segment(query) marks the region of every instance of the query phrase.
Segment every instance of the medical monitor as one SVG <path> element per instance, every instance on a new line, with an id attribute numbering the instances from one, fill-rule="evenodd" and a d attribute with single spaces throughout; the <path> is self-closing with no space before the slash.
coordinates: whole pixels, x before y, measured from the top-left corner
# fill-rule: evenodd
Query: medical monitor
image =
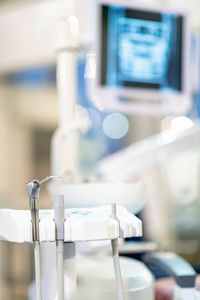
<path id="1" fill-rule="evenodd" d="M 103 108 L 110 110 L 117 110 L 129 113 L 158 113 L 162 114 L 175 113 L 183 113 L 189 105 L 189 47 L 190 41 L 189 37 L 188 18 L 181 12 L 171 9 L 156 6 L 136 5 L 135 1 L 125 0 L 96 0 L 96 40 L 95 47 L 97 68 L 96 73 L 95 91 Z"/>

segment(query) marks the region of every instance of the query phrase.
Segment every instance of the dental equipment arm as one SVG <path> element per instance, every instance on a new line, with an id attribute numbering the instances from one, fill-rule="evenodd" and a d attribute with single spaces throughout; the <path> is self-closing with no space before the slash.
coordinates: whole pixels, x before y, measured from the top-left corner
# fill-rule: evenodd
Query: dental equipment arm
<path id="1" fill-rule="evenodd" d="M 35 269 L 36 291 L 36 300 L 41 300 L 42 298 L 42 286 L 41 265 L 41 257 L 40 253 L 39 234 L 39 198 L 40 188 L 41 184 L 49 180 L 50 179 L 57 178 L 57 176 L 48 176 L 46 177 L 40 181 L 36 179 L 28 182 L 26 184 L 27 192 L 28 192 L 30 208 L 32 225 L 32 236 L 34 244 L 34 249 Z"/>
<path id="2" fill-rule="evenodd" d="M 118 239 L 118 238 L 111 240 L 112 251 L 114 267 L 115 272 L 116 284 L 117 288 L 118 300 L 123 300 L 125 299 L 123 286 L 121 270 L 119 256 Z M 113 219 L 117 220 L 116 205 L 117 204 L 112 204 L 111 209 L 111 215 Z"/>
<path id="3" fill-rule="evenodd" d="M 196 300 L 195 282 L 196 274 L 195 270 L 192 267 L 189 263 L 179 256 L 173 253 L 169 253 L 155 252 L 156 253 L 147 254 L 144 256 L 144 260 L 147 264 L 161 268 L 163 270 L 175 279 L 177 287 L 176 296 L 181 300 Z"/>
<path id="4" fill-rule="evenodd" d="M 58 300 L 64 300 L 64 223 L 65 217 L 64 200 L 64 196 L 62 195 L 56 195 L 54 199 L 54 209 L 55 215 L 56 235 L 56 245 L 57 267 L 57 271 L 58 291 Z"/>
<path id="5" fill-rule="evenodd" d="M 124 181 L 129 180 L 134 176 L 140 175 L 146 171 L 157 165 L 161 162 L 166 161 L 166 158 L 185 149 L 188 149 L 192 147 L 199 147 L 200 143 L 200 122 L 196 122 L 193 127 L 180 132 L 174 132 L 171 130 L 150 137 L 138 142 L 134 143 L 123 149 L 115 153 L 108 156 L 101 160 L 98 166 L 98 173 L 105 179 L 109 181 Z"/>

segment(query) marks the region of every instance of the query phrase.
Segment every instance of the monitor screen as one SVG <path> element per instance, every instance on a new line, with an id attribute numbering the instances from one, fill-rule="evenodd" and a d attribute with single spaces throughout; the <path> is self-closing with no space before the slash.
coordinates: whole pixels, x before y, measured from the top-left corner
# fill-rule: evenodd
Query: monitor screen
<path id="1" fill-rule="evenodd" d="M 101 74 L 99 84 L 103 87 L 130 87 L 144 89 L 163 90 L 176 91 L 178 92 L 182 90 L 182 78 L 183 28 L 183 18 L 181 15 L 174 13 L 147 11 L 140 9 L 135 9 L 112 5 L 102 5 L 101 8 L 100 22 L 101 34 L 100 52 L 101 60 Z"/>

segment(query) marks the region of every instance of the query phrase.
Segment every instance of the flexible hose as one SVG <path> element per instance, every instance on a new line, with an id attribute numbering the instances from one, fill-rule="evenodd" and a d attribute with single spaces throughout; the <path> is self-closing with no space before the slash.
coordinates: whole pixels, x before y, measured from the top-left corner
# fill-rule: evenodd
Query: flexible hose
<path id="1" fill-rule="evenodd" d="M 40 246 L 39 241 L 35 241 L 34 244 L 34 249 L 35 267 L 35 272 L 36 290 L 36 300 L 42 300 L 42 284 L 41 267 L 41 261 L 40 250 Z"/>
<path id="2" fill-rule="evenodd" d="M 58 300 L 64 300 L 64 245 L 63 241 L 57 241 L 56 247 L 57 257 L 57 271 L 58 289 Z"/>
<path id="3" fill-rule="evenodd" d="M 118 300 L 125 300 L 125 298 L 123 286 L 121 271 L 119 258 L 118 243 L 118 239 L 113 239 L 115 240 L 111 240 L 112 250 L 114 266 L 116 282 L 118 298 Z"/>

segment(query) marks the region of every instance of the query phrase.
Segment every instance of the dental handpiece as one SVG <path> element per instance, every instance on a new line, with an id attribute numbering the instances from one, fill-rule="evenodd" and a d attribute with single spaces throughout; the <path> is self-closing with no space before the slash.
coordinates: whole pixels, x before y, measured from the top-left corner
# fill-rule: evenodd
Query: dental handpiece
<path id="1" fill-rule="evenodd" d="M 34 248 L 35 268 L 36 291 L 36 300 L 41 300 L 42 298 L 42 286 L 41 265 L 41 257 L 40 253 L 39 234 L 39 198 L 40 188 L 41 184 L 51 179 L 57 178 L 60 176 L 48 176 L 46 177 L 40 181 L 36 179 L 33 180 L 26 183 L 27 193 L 28 191 L 29 202 L 31 215 L 32 227 L 32 237 L 34 244 Z"/>
<path id="2" fill-rule="evenodd" d="M 28 192 L 30 209 L 31 213 L 32 227 L 33 237 L 33 241 L 39 241 L 39 198 L 40 188 L 41 184 L 51 179 L 59 178 L 59 176 L 48 176 L 41 180 L 35 179 L 26 183 L 26 187 Z"/>
<path id="3" fill-rule="evenodd" d="M 26 187 L 28 192 L 30 209 L 31 214 L 32 228 L 32 234 L 33 242 L 38 241 L 39 241 L 39 200 L 40 184 L 39 180 L 35 180 L 27 182 Z"/>

